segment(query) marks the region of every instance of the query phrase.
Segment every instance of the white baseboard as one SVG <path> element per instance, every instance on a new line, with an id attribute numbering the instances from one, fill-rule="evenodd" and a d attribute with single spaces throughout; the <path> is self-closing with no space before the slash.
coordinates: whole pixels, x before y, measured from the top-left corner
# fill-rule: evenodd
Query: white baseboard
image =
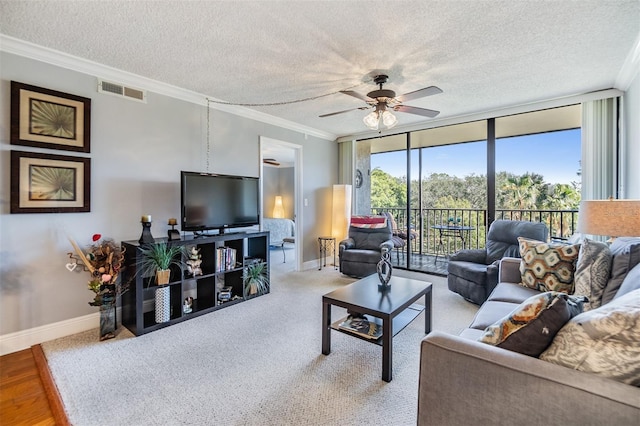
<path id="1" fill-rule="evenodd" d="M 51 340 L 74 334 L 99 327 L 99 313 L 98 312 L 87 315 L 41 326 L 0 336 L 0 356 L 26 349 L 34 345 Z"/>
<path id="2" fill-rule="evenodd" d="M 0 336 L 0 356 L 26 349 L 34 345 L 51 340 L 63 337 L 99 327 L 99 312 L 91 314 L 21 331 Z M 303 262 L 303 270 L 307 270 L 318 269 L 319 263 L 319 259 Z M 120 308 L 118 308 L 117 319 L 121 318 Z M 326 267 L 334 267 L 328 263 Z"/>

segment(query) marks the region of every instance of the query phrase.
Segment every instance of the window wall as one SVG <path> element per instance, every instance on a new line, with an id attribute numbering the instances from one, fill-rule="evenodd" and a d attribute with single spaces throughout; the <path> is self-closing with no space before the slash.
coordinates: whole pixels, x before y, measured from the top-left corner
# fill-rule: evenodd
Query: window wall
<path id="1" fill-rule="evenodd" d="M 570 106 L 495 119 L 496 139 L 496 218 L 531 220 L 544 222 L 548 225 L 551 238 L 566 239 L 573 233 L 577 224 L 577 212 L 581 197 L 581 105 Z"/>
<path id="2" fill-rule="evenodd" d="M 580 105 L 572 106 L 430 129 L 360 141 L 356 145 L 356 165 L 363 178 L 361 186 L 355 188 L 356 214 L 367 214 L 387 211 L 393 214 L 397 224 L 397 231 L 406 238 L 407 246 L 393 257 L 397 266 L 446 274 L 446 260 L 448 255 L 463 248 L 484 248 L 487 226 L 496 218 L 543 221 L 549 225 L 553 236 L 566 238 L 574 229 L 580 190 Z"/>

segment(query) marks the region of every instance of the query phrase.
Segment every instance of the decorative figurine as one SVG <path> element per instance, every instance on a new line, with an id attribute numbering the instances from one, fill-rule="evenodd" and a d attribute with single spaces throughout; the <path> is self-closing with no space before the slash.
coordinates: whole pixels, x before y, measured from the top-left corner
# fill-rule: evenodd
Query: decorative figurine
<path id="1" fill-rule="evenodd" d="M 183 308 L 183 312 L 186 313 L 192 313 L 193 299 L 192 297 L 188 297 L 184 299 Z"/>
<path id="2" fill-rule="evenodd" d="M 390 259 L 390 254 L 388 251 L 383 254 L 381 259 L 377 266 L 377 271 L 379 279 L 381 283 L 378 286 L 379 290 L 384 292 L 390 289 L 390 285 L 389 282 L 391 278 L 392 272 L 392 265 Z"/>
<path id="3" fill-rule="evenodd" d="M 189 259 L 184 263 L 186 263 L 188 272 L 193 276 L 202 275 L 203 273 L 201 267 L 202 259 L 201 261 L 200 249 L 194 246 L 191 249 L 188 255 Z"/>

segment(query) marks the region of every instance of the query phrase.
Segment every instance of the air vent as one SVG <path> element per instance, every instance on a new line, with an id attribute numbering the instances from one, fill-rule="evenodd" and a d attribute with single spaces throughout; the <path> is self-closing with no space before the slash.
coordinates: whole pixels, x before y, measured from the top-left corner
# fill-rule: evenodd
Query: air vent
<path id="1" fill-rule="evenodd" d="M 119 96 L 129 99 L 137 101 L 146 103 L 146 91 L 124 86 L 120 84 L 109 82 L 102 80 L 98 80 L 98 92 L 103 93 Z"/>

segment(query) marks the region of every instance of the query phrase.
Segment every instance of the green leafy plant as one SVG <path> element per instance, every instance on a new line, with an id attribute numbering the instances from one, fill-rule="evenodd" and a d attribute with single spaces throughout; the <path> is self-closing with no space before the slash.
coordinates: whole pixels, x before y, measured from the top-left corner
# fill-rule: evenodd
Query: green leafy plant
<path id="1" fill-rule="evenodd" d="M 141 255 L 137 265 L 138 267 L 138 272 L 146 276 L 151 276 L 158 281 L 156 276 L 158 271 L 165 271 L 169 270 L 171 266 L 177 266 L 181 267 L 183 262 L 184 246 L 170 245 L 165 242 L 143 245 L 140 249 Z"/>
<path id="2" fill-rule="evenodd" d="M 263 294 L 269 291 L 269 279 L 266 272 L 266 263 L 260 262 L 261 263 L 256 263 L 246 266 L 243 272 L 243 279 L 245 294 L 250 295 Z"/>

